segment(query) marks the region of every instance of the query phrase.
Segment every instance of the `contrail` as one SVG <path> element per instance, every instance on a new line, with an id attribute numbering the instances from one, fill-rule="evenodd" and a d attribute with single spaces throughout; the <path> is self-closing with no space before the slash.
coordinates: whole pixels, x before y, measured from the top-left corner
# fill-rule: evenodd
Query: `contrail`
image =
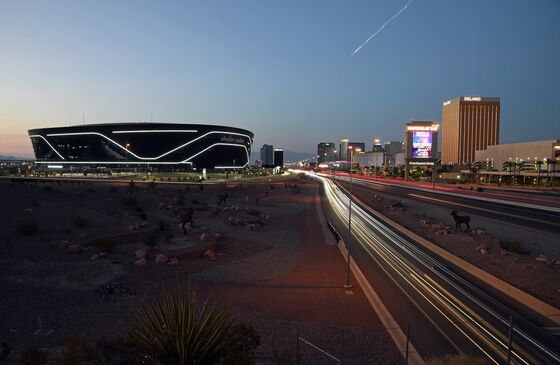
<path id="1" fill-rule="evenodd" d="M 364 42 L 353 52 L 352 57 L 373 38 L 384 29 L 385 25 L 386 26 L 392 21 L 396 18 L 405 10 L 409 7 L 409 5 L 415 0 L 408 0 L 408 1 L 402 9 L 401 9 L 389 19 L 374 33 Z"/>

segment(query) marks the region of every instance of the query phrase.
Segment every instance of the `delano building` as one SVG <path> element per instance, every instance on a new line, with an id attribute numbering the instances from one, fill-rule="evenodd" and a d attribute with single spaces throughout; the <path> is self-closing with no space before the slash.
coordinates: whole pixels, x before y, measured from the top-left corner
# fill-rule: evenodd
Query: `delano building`
<path id="1" fill-rule="evenodd" d="M 500 97 L 464 96 L 443 102 L 442 119 L 442 137 L 441 160 L 442 164 L 468 164 L 475 161 L 475 151 L 480 150 L 484 150 L 489 146 L 499 144 L 500 110 Z"/>

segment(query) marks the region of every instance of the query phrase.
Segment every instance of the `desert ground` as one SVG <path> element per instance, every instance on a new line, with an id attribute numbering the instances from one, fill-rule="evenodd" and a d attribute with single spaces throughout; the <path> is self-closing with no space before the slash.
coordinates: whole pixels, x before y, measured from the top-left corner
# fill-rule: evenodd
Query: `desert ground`
<path id="1" fill-rule="evenodd" d="M 349 364 L 389 364 L 402 362 L 402 358 L 359 288 L 344 291 L 344 261 L 337 247 L 326 244 L 319 221 L 318 183 L 298 177 L 285 177 L 251 184 L 243 183 L 212 185 L 182 184 L 176 185 L 158 184 L 98 183 L 54 182 L 29 184 L 0 182 L 0 298 L 0 341 L 13 348 L 6 363 L 18 363 L 18 351 L 32 343 L 54 357 L 64 340 L 77 333 L 88 342 L 125 336 L 135 318 L 137 308 L 165 287 L 176 287 L 191 279 L 201 293 L 212 292 L 220 298 L 220 304 L 232 308 L 235 319 L 254 326 L 261 343 L 257 350 L 257 363 L 274 364 L 293 359 L 297 350 L 304 364 L 325 364 L 329 361 L 307 345 L 296 348 L 296 335 L 301 336 Z M 178 223 L 190 207 L 195 225 L 185 224 L 186 234 Z"/>

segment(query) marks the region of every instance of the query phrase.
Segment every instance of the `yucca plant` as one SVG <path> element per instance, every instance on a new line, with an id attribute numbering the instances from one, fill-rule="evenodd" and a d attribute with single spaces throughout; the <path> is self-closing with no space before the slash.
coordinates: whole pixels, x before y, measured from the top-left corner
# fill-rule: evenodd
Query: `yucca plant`
<path id="1" fill-rule="evenodd" d="M 190 281 L 185 291 L 179 284 L 175 292 L 163 287 L 161 294 L 148 302 L 137 312 L 137 321 L 129 333 L 132 344 L 145 354 L 147 359 L 162 365 L 181 365 L 212 364 L 220 361 L 223 354 L 226 336 L 231 324 L 231 311 L 226 308 L 219 308 L 216 300 L 212 293 L 205 298 L 202 305 L 198 305 L 198 295 Z"/>

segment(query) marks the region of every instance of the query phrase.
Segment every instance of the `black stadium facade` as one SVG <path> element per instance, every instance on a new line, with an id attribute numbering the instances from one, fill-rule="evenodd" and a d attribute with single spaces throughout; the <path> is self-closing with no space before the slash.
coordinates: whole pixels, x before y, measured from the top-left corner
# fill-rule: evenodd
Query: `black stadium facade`
<path id="1" fill-rule="evenodd" d="M 181 169 L 234 169 L 248 166 L 254 134 L 243 129 L 222 126 L 194 124 L 150 123 L 109 123 L 38 129 L 33 129 L 28 131 L 32 143 L 37 164 L 43 164 L 47 167 L 86 166 L 93 168 L 98 167 L 149 167 Z"/>

